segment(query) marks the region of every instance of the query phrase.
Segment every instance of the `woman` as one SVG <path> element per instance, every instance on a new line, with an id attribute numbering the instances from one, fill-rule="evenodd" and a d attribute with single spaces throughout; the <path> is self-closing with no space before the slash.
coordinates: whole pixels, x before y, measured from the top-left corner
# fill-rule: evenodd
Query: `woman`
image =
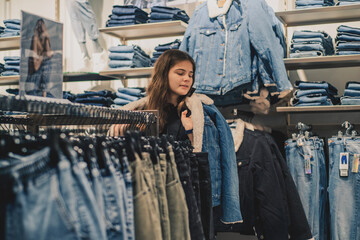
<path id="1" fill-rule="evenodd" d="M 128 104 L 120 109 L 129 110 L 159 110 L 159 116 L 160 133 L 172 134 L 176 140 L 183 140 L 187 138 L 190 140 L 194 148 L 194 152 L 208 152 L 211 177 L 212 193 L 212 202 L 214 206 L 222 205 L 222 221 L 226 223 L 234 223 L 243 221 L 240 211 L 239 196 L 239 189 L 236 160 L 234 144 L 230 129 L 226 121 L 214 105 L 212 100 L 205 95 L 193 93 L 192 87 L 195 80 L 195 62 L 187 53 L 179 50 L 172 49 L 164 52 L 158 59 L 155 65 L 152 80 L 149 84 L 147 90 L 147 97 L 141 99 L 135 102 Z M 123 126 L 119 125 L 113 125 L 109 131 L 109 135 L 114 136 L 118 136 Z"/>
<path id="2" fill-rule="evenodd" d="M 43 19 L 39 19 L 36 23 L 34 30 L 34 35 L 33 35 L 30 47 L 31 53 L 30 51 L 31 56 L 29 57 L 28 64 L 28 76 L 25 83 L 31 83 L 26 85 L 26 93 L 30 95 L 34 95 L 46 97 L 52 94 L 46 92 L 48 83 L 50 79 L 51 65 L 50 60 L 54 53 L 51 49 L 50 38 L 46 28 L 45 23 Z"/>

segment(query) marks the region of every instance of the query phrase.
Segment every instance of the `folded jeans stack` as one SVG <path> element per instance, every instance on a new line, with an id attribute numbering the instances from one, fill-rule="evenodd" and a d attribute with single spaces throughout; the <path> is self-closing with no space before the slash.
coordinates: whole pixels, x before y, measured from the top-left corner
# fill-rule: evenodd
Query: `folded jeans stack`
<path id="1" fill-rule="evenodd" d="M 3 21 L 5 25 L 5 29 L 4 29 L 3 33 L 0 34 L 0 37 L 11 37 L 20 35 L 21 25 L 20 27 L 21 21 L 18 19 L 8 19 Z"/>
<path id="2" fill-rule="evenodd" d="M 5 69 L 4 68 L 4 64 L 0 63 L 0 76 L 1 74 Z"/>
<path id="3" fill-rule="evenodd" d="M 338 104 L 339 100 L 336 96 L 338 91 L 335 87 L 328 83 L 324 81 L 320 82 L 310 82 L 296 81 L 295 86 L 298 90 L 294 92 L 294 97 L 290 100 L 290 104 L 297 107 L 304 106 L 318 106 L 331 105 Z"/>
<path id="4" fill-rule="evenodd" d="M 0 35 L 4 32 L 5 28 L 1 26 L 0 27 Z"/>
<path id="5" fill-rule="evenodd" d="M 83 91 L 85 92 L 81 94 L 77 94 L 75 99 L 74 102 L 88 105 L 99 106 L 109 107 L 113 104 L 113 100 L 112 98 L 114 97 L 112 93 L 111 92 L 106 90 L 101 90 L 103 91 Z"/>
<path id="6" fill-rule="evenodd" d="M 360 28 L 351 27 L 343 25 L 340 25 L 337 30 L 337 35 L 335 40 L 336 48 L 336 55 L 345 55 L 360 54 Z"/>
<path id="7" fill-rule="evenodd" d="M 360 4 L 360 0 L 338 0 L 338 3 L 336 5 L 340 6 L 351 5 L 356 4 Z"/>
<path id="8" fill-rule="evenodd" d="M 341 97 L 341 105 L 360 105 L 360 82 L 349 82 L 346 84 L 346 88 L 345 88 L 343 97 Z"/>
<path id="9" fill-rule="evenodd" d="M 108 64 L 110 68 L 114 69 L 115 68 L 131 68 L 146 67 L 150 67 L 151 65 L 151 61 L 149 55 L 146 54 L 139 46 L 135 45 L 130 46 L 122 45 L 117 45 L 119 46 L 114 46 L 109 48 L 110 54 L 109 53 L 109 58 L 110 60 Z"/>
<path id="10" fill-rule="evenodd" d="M 179 49 L 181 42 L 179 39 L 176 39 L 175 41 L 163 44 L 159 44 L 156 48 L 155 46 L 155 52 L 153 53 L 153 57 L 150 59 L 153 65 L 160 56 L 163 53 L 167 50 L 172 49 Z"/>
<path id="11" fill-rule="evenodd" d="M 20 57 L 16 56 L 11 56 L 7 57 L 4 57 L 5 64 L 4 69 L 4 70 L 1 74 L 1 76 L 8 76 L 19 75 L 20 69 Z"/>
<path id="12" fill-rule="evenodd" d="M 180 20 L 186 23 L 188 23 L 189 19 L 190 19 L 188 15 L 187 15 L 185 11 L 178 8 L 172 7 L 159 6 L 155 6 L 151 8 L 150 19 L 147 21 L 150 23 L 173 21 Z"/>
<path id="13" fill-rule="evenodd" d="M 109 19 L 106 23 L 106 27 L 110 27 L 126 25 L 132 25 L 137 24 L 146 23 L 148 19 L 148 13 L 135 6 L 129 5 L 125 6 L 119 5 L 114 5 L 112 10 L 112 14 L 110 16 L 109 14 Z"/>
<path id="14" fill-rule="evenodd" d="M 296 0 L 295 4 L 295 8 L 298 9 L 314 8 L 318 7 L 329 6 L 333 6 L 334 4 L 334 0 Z"/>
<path id="15" fill-rule="evenodd" d="M 116 94 L 116 98 L 114 100 L 114 104 L 110 107 L 117 108 L 118 108 L 134 101 L 136 101 L 145 96 L 145 89 L 141 88 L 119 88 L 117 92 L 114 94 Z"/>
<path id="16" fill-rule="evenodd" d="M 294 31 L 294 32 L 290 49 L 290 58 L 313 57 L 327 55 L 334 55 L 334 47 L 331 36 L 325 32 L 321 31 L 312 31 L 304 30 L 302 31 Z"/>

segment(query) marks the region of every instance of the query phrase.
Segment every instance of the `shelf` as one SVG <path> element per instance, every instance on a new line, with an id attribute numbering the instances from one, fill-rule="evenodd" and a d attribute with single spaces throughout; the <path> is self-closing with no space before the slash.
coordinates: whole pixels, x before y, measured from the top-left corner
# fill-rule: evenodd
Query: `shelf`
<path id="1" fill-rule="evenodd" d="M 298 26 L 305 25 L 326 24 L 343 22 L 358 21 L 360 20 L 360 4 L 353 4 L 355 5 L 339 6 L 335 6 L 325 7 L 306 9 L 301 9 L 288 11 L 276 12 L 276 16 L 288 27 Z"/>
<path id="2" fill-rule="evenodd" d="M 134 68 L 118 69 L 114 69 L 100 72 L 99 74 L 105 76 L 109 76 L 114 77 L 120 79 L 139 78 L 148 78 L 151 76 L 153 69 L 153 67 L 147 67 L 145 68 Z"/>
<path id="3" fill-rule="evenodd" d="M 168 22 L 154 23 L 139 24 L 123 26 L 102 28 L 99 31 L 124 40 L 144 39 L 166 37 L 182 35 L 184 34 L 187 27 L 187 24 L 181 21 L 172 21 Z"/>
<path id="4" fill-rule="evenodd" d="M 282 113 L 286 113 L 288 117 L 287 118 L 288 125 L 295 125 L 299 122 L 304 122 L 308 124 L 319 126 L 331 125 L 332 126 L 337 126 L 341 125 L 344 121 L 348 121 L 350 120 L 352 124 L 360 124 L 360 105 L 337 105 L 333 106 L 324 106 L 302 107 L 276 107 L 277 112 Z"/>
<path id="5" fill-rule="evenodd" d="M 351 55 L 341 56 L 337 55 L 329 56 L 318 57 L 298 58 L 288 58 L 284 59 L 284 61 L 286 69 L 290 70 L 301 69 L 308 69 L 327 68 L 350 67 L 356 66 L 360 66 L 360 54 L 356 55 Z"/>
<path id="6" fill-rule="evenodd" d="M 63 82 L 71 82 L 86 81 L 90 81 L 97 80 L 95 81 L 104 80 L 111 80 L 118 79 L 110 76 L 104 76 L 97 73 L 79 72 L 65 72 L 63 76 Z M 0 76 L 0 86 L 13 85 L 17 85 L 19 84 L 20 76 L 18 75 L 16 76 Z"/>
<path id="7" fill-rule="evenodd" d="M 20 49 L 20 36 L 15 36 L 17 37 L 8 37 L 0 38 L 0 51 L 11 50 Z"/>

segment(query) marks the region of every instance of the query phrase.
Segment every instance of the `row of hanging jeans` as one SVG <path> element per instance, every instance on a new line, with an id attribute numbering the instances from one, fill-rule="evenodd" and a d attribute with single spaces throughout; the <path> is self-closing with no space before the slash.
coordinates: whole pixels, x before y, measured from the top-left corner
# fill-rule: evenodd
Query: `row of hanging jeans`
<path id="1" fill-rule="evenodd" d="M 201 219 L 208 220 L 211 207 L 211 198 L 210 173 L 206 154 L 197 156 L 191 153 L 192 149 L 190 143 L 176 142 L 166 138 L 141 137 L 137 134 L 127 134 L 125 138 L 115 139 L 100 137 L 68 136 L 61 134 L 51 133 L 47 138 L 43 136 L 15 135 L 1 134 L 0 169 L 0 186 L 2 194 L 0 201 L 0 229 L 1 239 L 140 239 L 205 239 L 203 228 Z M 200 210 L 205 217 L 199 217 Z"/>
<path id="2" fill-rule="evenodd" d="M 353 27 L 342 25 L 340 25 L 337 29 L 337 35 L 335 40 L 336 50 L 336 54 L 339 55 L 345 55 L 360 54 L 360 28 Z"/>
<path id="3" fill-rule="evenodd" d="M 317 240 L 327 240 L 326 208 L 327 194 L 326 190 L 327 186 L 327 180 L 324 149 L 324 144 L 323 140 L 316 137 L 306 138 L 303 136 L 296 139 L 290 139 L 285 142 L 285 148 L 287 164 L 298 191 L 310 227 L 314 238 Z"/>

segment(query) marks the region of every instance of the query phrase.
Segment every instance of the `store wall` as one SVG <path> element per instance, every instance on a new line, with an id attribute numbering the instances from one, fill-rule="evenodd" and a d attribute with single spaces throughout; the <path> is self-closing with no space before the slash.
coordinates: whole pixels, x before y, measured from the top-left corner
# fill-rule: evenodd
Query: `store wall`
<path id="1" fill-rule="evenodd" d="M 9 18 L 20 18 L 20 10 L 25 9 L 29 12 L 48 18 L 55 20 L 55 0 L 0 0 L 0 21 Z M 310 81 L 328 81 L 335 85 L 342 92 L 346 82 L 360 80 L 360 67 L 352 67 L 350 68 L 318 69 L 305 71 L 306 78 Z M 81 59 L 80 51 L 72 30 L 71 23 L 65 5 L 65 0 L 59 0 L 60 4 L 59 8 L 60 14 L 60 20 L 64 25 L 64 71 L 73 71 L 75 66 Z M 109 14 L 110 14 L 113 4 L 122 4 L 122 0 L 88 0 L 96 15 L 99 28 L 104 27 Z M 102 88 L 115 89 L 123 84 L 119 81 L 110 81 L 106 82 L 90 82 L 70 83 L 64 84 L 64 90 L 70 90 L 75 93 L 80 92 L 86 89 L 97 89 Z M 182 37 L 177 37 L 130 41 L 126 44 L 138 44 L 150 55 L 156 45 L 180 38 Z M 292 33 L 295 29 L 300 30 L 323 30 L 327 32 L 334 38 L 336 34 L 336 29 L 341 23 L 336 24 L 331 24 L 290 28 L 288 30 L 288 43 L 291 39 Z M 100 43 L 106 49 L 121 42 L 118 39 L 104 34 L 100 34 Z M 271 7 L 276 11 L 280 11 L 285 9 L 284 0 L 266 0 Z M 128 86 L 146 86 L 148 79 L 142 79 L 138 80 L 128 80 Z M 15 55 L 19 55 L 19 50 L 7 51 L 0 52 L 0 63 L 2 61 L 3 56 Z M 194 4 L 185 4 L 179 7 L 185 9 L 190 16 L 195 6 L 200 3 Z M 290 77 L 292 82 L 299 79 L 297 71 L 290 71 Z M 352 23 L 343 23 L 351 26 L 360 27 L 360 22 L 354 22 Z M 293 7 L 292 0 L 286 0 L 290 9 Z M 92 46 L 87 40 L 89 52 L 92 53 Z M 0 87 L 0 93 L 4 93 L 4 87 Z"/>

